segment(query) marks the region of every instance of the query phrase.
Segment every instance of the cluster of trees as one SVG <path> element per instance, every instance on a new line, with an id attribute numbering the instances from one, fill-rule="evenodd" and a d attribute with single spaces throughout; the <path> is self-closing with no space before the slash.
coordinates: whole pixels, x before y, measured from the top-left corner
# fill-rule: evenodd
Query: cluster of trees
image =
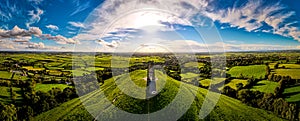
<path id="1" fill-rule="evenodd" d="M 14 104 L 16 103 L 10 104 L 5 104 L 1 102 L 0 103 L 0 120 L 6 121 L 21 120 L 32 120 L 33 116 L 49 110 L 55 107 L 60 105 L 62 103 L 74 98 L 78 97 L 74 88 L 70 88 L 68 87 L 63 90 L 63 91 L 59 88 L 54 88 L 48 92 L 37 91 L 37 92 L 31 91 L 33 92 L 26 92 L 21 96 L 23 96 L 23 100 L 22 104 Z"/>
<path id="2" fill-rule="evenodd" d="M 286 102 L 283 98 L 279 98 L 273 94 L 269 93 L 264 93 L 257 91 L 252 91 L 248 89 L 243 89 L 237 92 L 237 99 L 241 100 L 244 103 L 253 107 L 255 107 L 271 111 L 283 118 L 285 118 L 289 120 L 295 120 L 298 118 L 298 114 L 297 105 L 295 104 Z"/>
<path id="3" fill-rule="evenodd" d="M 56 107 L 62 103 L 70 100 L 71 99 L 78 97 L 76 93 L 76 92 L 75 88 L 72 88 L 68 87 L 63 90 L 62 90 L 59 88 L 54 88 L 51 90 L 47 92 L 38 91 L 36 92 L 25 92 L 23 95 L 23 103 L 33 109 L 35 115 L 49 110 L 55 107 Z"/>
<path id="4" fill-rule="evenodd" d="M 100 88 L 100 84 L 99 86 L 96 76 L 95 72 L 90 74 L 84 74 L 83 76 L 74 78 L 74 82 L 76 86 L 77 91 L 79 95 L 84 95 L 96 90 L 98 90 Z"/>
<path id="5" fill-rule="evenodd" d="M 16 109 L 15 105 L 12 104 L 6 105 L 2 102 L 0 102 L 0 120 L 7 121 L 12 121 L 17 120 L 17 107 Z"/>
<path id="6" fill-rule="evenodd" d="M 225 86 L 222 91 L 222 94 L 241 100 L 244 103 L 250 106 L 259 108 L 267 110 L 273 112 L 281 117 L 291 120 L 295 120 L 296 119 L 298 115 L 298 111 L 297 106 L 296 104 L 286 102 L 281 96 L 285 86 L 289 83 L 288 82 L 291 78 L 287 76 L 288 77 L 282 77 L 278 83 L 279 83 L 278 87 L 275 88 L 274 93 L 274 94 L 269 93 L 265 93 L 257 91 L 251 91 L 250 88 L 257 83 L 258 80 L 252 78 L 248 79 L 247 83 L 244 87 L 240 87 L 238 83 L 237 86 L 237 90 L 234 89 L 229 86 Z M 277 80 L 276 78 L 273 79 Z"/>
<path id="7" fill-rule="evenodd" d="M 240 66 L 252 65 L 263 64 L 263 59 L 262 57 L 258 57 L 253 55 L 247 55 L 245 56 L 239 56 L 227 57 L 226 67 L 227 65 L 227 67 Z"/>

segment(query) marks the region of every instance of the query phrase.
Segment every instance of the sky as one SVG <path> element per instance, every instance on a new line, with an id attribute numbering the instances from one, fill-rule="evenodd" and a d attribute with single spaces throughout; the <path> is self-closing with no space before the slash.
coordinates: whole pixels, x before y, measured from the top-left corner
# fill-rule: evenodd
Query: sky
<path id="1" fill-rule="evenodd" d="M 129 0 L 33 0 L 1 0 L 0 5 L 0 51 L 49 51 L 98 52 L 166 52 L 196 52 L 219 51 L 251 51 L 274 50 L 283 50 L 300 49 L 300 25 L 299 27 L 300 17 L 300 1 L 290 0 Z"/>

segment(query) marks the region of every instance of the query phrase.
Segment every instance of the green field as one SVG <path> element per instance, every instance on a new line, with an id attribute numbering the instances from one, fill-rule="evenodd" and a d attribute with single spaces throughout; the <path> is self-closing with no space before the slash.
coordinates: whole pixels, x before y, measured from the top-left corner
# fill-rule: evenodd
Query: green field
<path id="1" fill-rule="evenodd" d="M 188 72 L 189 73 L 181 74 L 180 75 L 184 81 L 185 78 L 186 79 L 194 78 L 200 75 L 197 74 Z"/>
<path id="2" fill-rule="evenodd" d="M 276 69 L 275 72 L 277 75 L 285 76 L 289 76 L 293 79 L 300 79 L 300 69 Z"/>
<path id="3" fill-rule="evenodd" d="M 249 66 L 236 66 L 230 69 L 228 73 L 229 74 L 231 74 L 231 77 L 240 77 L 242 75 L 244 77 L 250 78 L 253 77 L 258 79 L 263 78 L 264 78 L 266 74 L 266 66 L 264 65 L 253 65 Z"/>
<path id="4" fill-rule="evenodd" d="M 7 71 L 0 71 L 0 78 L 6 79 L 10 79 L 12 75 L 12 73 Z"/>
<path id="5" fill-rule="evenodd" d="M 68 71 L 72 72 L 73 76 L 83 76 L 85 74 L 90 74 L 90 72 L 88 71 L 83 70 L 79 69 L 75 69 L 77 70 L 66 70 L 64 71 Z"/>
<path id="6" fill-rule="evenodd" d="M 251 90 L 252 90 L 268 93 L 274 93 L 275 88 L 278 87 L 279 84 L 276 82 L 265 80 L 261 81 L 260 81 L 254 86 L 253 87 Z"/>
<path id="7" fill-rule="evenodd" d="M 300 101 L 300 86 L 292 86 L 294 87 L 285 88 L 284 92 L 283 93 L 284 97 L 285 95 L 285 100 L 289 102 L 295 102 L 299 103 Z"/>
<path id="8" fill-rule="evenodd" d="M 238 79 L 234 79 L 232 80 L 224 86 L 229 86 L 234 89 L 237 90 L 237 86 L 236 85 L 240 83 L 242 83 L 244 87 L 247 83 L 247 80 Z"/>
<path id="9" fill-rule="evenodd" d="M 224 79 L 226 78 L 214 78 L 212 79 L 208 79 L 200 80 L 200 84 L 203 86 L 207 86 L 206 87 L 210 86 L 210 84 L 218 84 L 226 80 Z"/>
<path id="10" fill-rule="evenodd" d="M 12 75 L 12 73 L 7 71 L 0 71 L 0 78 L 7 80 L 10 80 Z M 20 80 L 24 80 L 29 79 L 25 76 L 23 76 L 19 74 L 15 74 L 13 79 Z"/>
<path id="11" fill-rule="evenodd" d="M 105 84 L 101 86 L 101 90 L 97 90 L 84 96 L 79 100 L 75 99 L 65 103 L 60 106 L 36 116 L 34 120 L 75 120 L 73 119 L 82 120 L 93 120 L 92 116 L 89 113 L 99 116 L 99 120 L 112 120 L 123 119 L 124 114 L 120 113 L 117 113 L 117 109 L 137 114 L 144 114 L 159 111 L 169 104 L 174 103 L 173 107 L 171 107 L 172 113 L 173 114 L 179 113 L 186 105 L 190 108 L 181 118 L 181 120 L 199 120 L 199 110 L 201 107 L 208 90 L 179 82 L 169 77 L 168 76 L 165 85 L 159 94 L 148 100 L 134 98 L 125 94 L 118 87 L 113 79 L 106 80 Z M 235 99 L 222 95 L 221 95 L 220 99 L 213 111 L 204 120 L 245 120 L 249 119 L 262 120 L 284 120 L 271 113 L 260 109 L 250 107 Z M 130 74 L 136 78 L 132 80 L 137 84 L 144 84 L 139 81 L 147 75 L 145 71 L 136 71 Z M 166 120 L 174 118 L 175 115 L 166 115 L 163 113 L 158 113 L 159 120 Z M 116 77 L 117 81 L 121 81 L 121 85 L 130 86 L 126 81 L 124 75 Z M 179 87 L 182 87 L 182 95 L 179 96 L 180 101 L 173 101 L 179 91 Z M 186 102 L 194 98 L 195 95 L 196 97 L 191 105 L 187 105 Z M 82 101 L 85 105 L 89 112 L 86 111 L 80 101 Z M 157 78 L 165 78 L 157 72 Z M 144 92 L 136 92 L 136 94 L 142 96 Z M 131 92 L 132 89 L 124 88 Z M 109 100 L 107 103 L 105 98 Z M 211 94 L 215 96 L 215 93 Z"/>
<path id="12" fill-rule="evenodd" d="M 184 67 L 188 67 L 186 68 L 191 67 L 198 67 L 199 68 L 204 67 L 205 64 L 204 63 L 194 62 L 187 62 L 189 63 L 185 63 L 184 66 Z"/>
<path id="13" fill-rule="evenodd" d="M 62 90 L 67 87 L 72 87 L 65 84 L 36 84 L 35 89 L 34 87 L 35 91 L 40 91 L 47 92 L 53 88 L 60 88 Z"/>

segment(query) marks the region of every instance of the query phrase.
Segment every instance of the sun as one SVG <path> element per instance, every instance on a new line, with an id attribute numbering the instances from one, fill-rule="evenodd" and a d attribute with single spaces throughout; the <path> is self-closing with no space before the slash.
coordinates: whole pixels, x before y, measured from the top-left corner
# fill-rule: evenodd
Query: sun
<path id="1" fill-rule="evenodd" d="M 163 21 L 167 21 L 166 20 L 165 16 L 158 14 L 160 13 L 150 12 L 138 12 L 140 13 L 136 13 L 135 18 L 132 20 L 134 20 L 133 25 L 134 26 L 137 28 L 140 28 L 148 26 L 164 26 L 160 23 Z"/>

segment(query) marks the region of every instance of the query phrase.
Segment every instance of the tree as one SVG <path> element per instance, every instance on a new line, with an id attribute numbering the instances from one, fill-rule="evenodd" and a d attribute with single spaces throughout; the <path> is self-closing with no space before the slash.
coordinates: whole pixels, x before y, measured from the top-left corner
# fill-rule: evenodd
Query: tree
<path id="1" fill-rule="evenodd" d="M 241 90 L 243 87 L 243 83 L 238 83 L 237 85 L 236 83 L 237 90 Z"/>
<path id="2" fill-rule="evenodd" d="M 268 79 L 269 81 L 273 81 L 274 75 L 274 73 L 268 75 Z"/>
<path id="3" fill-rule="evenodd" d="M 233 89 L 229 86 L 225 86 L 222 91 L 222 94 L 224 94 L 231 97 L 236 98 L 236 95 L 237 91 Z"/>
<path id="4" fill-rule="evenodd" d="M 32 120 L 33 116 L 34 116 L 34 112 L 32 108 L 29 106 L 23 106 L 19 108 L 18 107 L 18 112 L 17 114 L 19 121 L 20 119 L 28 121 Z"/>
<path id="5" fill-rule="evenodd" d="M 0 105 L 0 120 L 5 121 L 12 121 L 17 120 L 17 110 L 15 106 L 13 104 L 5 105 L 2 103 Z"/>
<path id="6" fill-rule="evenodd" d="M 278 61 L 274 66 L 274 69 L 278 69 L 279 65 Z"/>

